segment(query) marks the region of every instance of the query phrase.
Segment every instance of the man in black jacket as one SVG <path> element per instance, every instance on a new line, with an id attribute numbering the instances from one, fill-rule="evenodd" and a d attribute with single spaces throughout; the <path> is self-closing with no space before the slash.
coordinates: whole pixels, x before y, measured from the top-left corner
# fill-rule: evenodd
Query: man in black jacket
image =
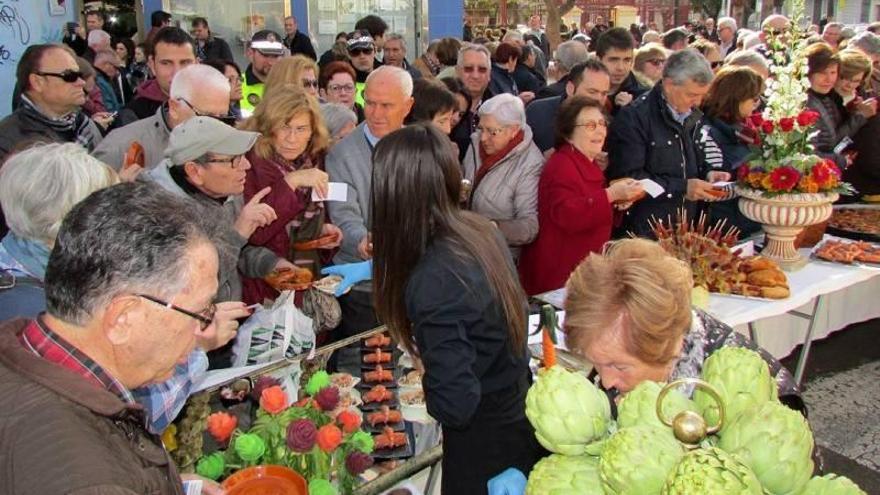
<path id="1" fill-rule="evenodd" d="M 656 197 L 645 197 L 627 210 L 619 235 L 631 232 L 642 237 L 653 237 L 648 222 L 651 218 L 665 219 L 670 216 L 674 217 L 679 208 L 693 209 L 694 201 L 713 200 L 711 183 L 698 178 L 701 159 L 696 143 L 702 117 L 701 112 L 697 109 L 708 90 L 714 75 L 709 63 L 695 49 L 685 49 L 671 55 L 667 60 L 662 79 L 653 89 L 622 109 L 614 119 L 608 133 L 609 166 L 605 174 L 610 181 L 621 178 L 650 179 L 664 188 L 663 193 Z"/>
<path id="2" fill-rule="evenodd" d="M 588 59 L 589 55 L 585 44 L 576 40 L 564 42 L 558 45 L 555 54 L 555 62 L 558 78 L 557 82 L 548 85 L 541 89 L 536 95 L 536 100 L 545 98 L 562 96 L 565 92 L 566 86 L 569 80 L 569 75 L 572 68 Z"/>
<path id="3" fill-rule="evenodd" d="M 228 44 L 225 40 L 214 36 L 209 27 L 207 19 L 203 17 L 197 17 L 192 20 L 192 35 L 196 43 L 195 47 L 197 58 L 202 62 L 209 60 L 215 60 L 234 61 L 233 55 Z"/>
<path id="4" fill-rule="evenodd" d="M 616 115 L 619 110 L 650 89 L 641 85 L 632 72 L 634 61 L 634 41 L 629 31 L 621 27 L 616 27 L 607 30 L 601 35 L 596 43 L 596 54 L 608 70 L 611 78 L 611 93 L 609 97 L 611 104 L 611 114 Z"/>
<path id="5" fill-rule="evenodd" d="M 282 42 L 289 50 L 291 55 L 300 54 L 304 55 L 314 60 L 317 60 L 317 55 L 309 37 L 305 33 L 298 31 L 298 24 L 295 16 L 287 16 L 284 21 L 284 27 L 286 35 Z"/>

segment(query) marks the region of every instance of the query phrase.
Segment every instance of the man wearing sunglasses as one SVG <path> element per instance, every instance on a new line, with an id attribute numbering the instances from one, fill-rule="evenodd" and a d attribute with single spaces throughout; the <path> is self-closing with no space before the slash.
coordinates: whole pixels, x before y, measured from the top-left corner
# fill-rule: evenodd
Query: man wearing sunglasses
<path id="1" fill-rule="evenodd" d="M 134 400 L 132 390 L 169 379 L 198 344 L 201 336 L 212 331 L 212 307 L 217 287 L 218 255 L 203 226 L 196 221 L 186 201 L 148 183 L 124 183 L 97 191 L 75 206 L 62 224 L 46 270 L 45 285 L 47 312 L 32 320 L 21 319 L 5 322 L 0 329 L 0 393 L 22 399 L 9 402 L 0 420 L 0 447 L 1 493 L 181 493 L 182 480 L 158 436 L 147 431 L 143 407 Z"/>
<path id="2" fill-rule="evenodd" d="M 17 69 L 17 87 L 21 89 L 20 105 L 13 113 L 0 121 L 0 163 L 14 150 L 35 142 L 77 142 L 91 152 L 103 138 L 97 125 L 81 111 L 81 106 L 85 103 L 86 95 L 84 90 L 85 82 L 76 61 L 66 46 L 50 44 L 29 46 L 21 56 Z"/>
<path id="3" fill-rule="evenodd" d="M 368 75 L 376 68 L 380 67 L 382 64 L 375 58 L 376 46 L 373 39 L 366 30 L 350 32 L 346 42 L 351 66 L 355 69 L 356 76 L 355 81 L 355 102 L 363 108 L 364 102 L 364 97 L 363 93 Z"/>
<path id="4" fill-rule="evenodd" d="M 243 96 L 240 105 L 244 117 L 250 116 L 256 106 L 262 101 L 265 82 L 271 69 L 280 58 L 285 55 L 287 50 L 281 42 L 281 37 L 272 30 L 261 30 L 253 35 L 246 52 L 247 57 L 250 63 L 246 69 L 242 86 L 242 92 Z"/>
<path id="5" fill-rule="evenodd" d="M 179 71 L 171 82 L 170 99 L 155 111 L 153 116 L 111 131 L 94 151 L 93 155 L 116 170 L 121 171 L 126 178 L 130 178 L 140 172 L 139 168 L 125 168 L 124 158 L 132 143 L 137 142 L 143 146 L 145 156 L 144 167 L 147 171 L 153 168 L 162 160 L 164 151 L 168 144 L 171 130 L 193 116 L 205 115 L 227 120 L 229 124 L 234 124 L 234 118 L 228 115 L 229 107 L 230 85 L 226 77 L 216 69 L 208 65 L 194 64 Z"/>

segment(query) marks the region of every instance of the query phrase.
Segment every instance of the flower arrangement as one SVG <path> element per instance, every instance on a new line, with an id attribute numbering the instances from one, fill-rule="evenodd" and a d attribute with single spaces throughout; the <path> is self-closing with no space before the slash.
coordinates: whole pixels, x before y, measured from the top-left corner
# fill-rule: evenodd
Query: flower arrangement
<path id="1" fill-rule="evenodd" d="M 741 187 L 757 190 L 768 196 L 790 193 L 847 193 L 853 191 L 852 187 L 841 180 L 841 172 L 833 160 L 817 157 L 810 142 L 816 131 L 811 130 L 820 117 L 819 113 L 805 108 L 810 83 L 807 77 L 807 60 L 805 54 L 807 42 L 798 25 L 803 16 L 803 0 L 794 0 L 791 27 L 787 33 L 765 33 L 770 63 L 771 76 L 767 81 L 765 93 L 767 103 L 762 113 L 753 115 L 748 123 L 755 133 L 751 159 L 737 169 L 737 183 Z"/>
<path id="2" fill-rule="evenodd" d="M 361 416 L 348 410 L 336 411 L 339 400 L 339 390 L 332 385 L 326 372 L 320 370 L 310 378 L 305 388 L 307 396 L 291 406 L 287 395 L 276 379 L 262 376 L 255 384 L 252 393 L 259 404 L 255 420 L 249 431 L 239 431 L 236 417 L 223 411 L 210 414 L 207 419 L 207 432 L 225 449 L 201 457 L 196 464 L 196 473 L 215 481 L 240 469 L 261 464 L 273 464 L 286 466 L 298 472 L 309 481 L 310 493 L 329 495 L 337 493 L 337 486 L 341 493 L 351 493 L 357 482 L 357 476 L 372 465 L 373 437 L 360 429 Z"/>

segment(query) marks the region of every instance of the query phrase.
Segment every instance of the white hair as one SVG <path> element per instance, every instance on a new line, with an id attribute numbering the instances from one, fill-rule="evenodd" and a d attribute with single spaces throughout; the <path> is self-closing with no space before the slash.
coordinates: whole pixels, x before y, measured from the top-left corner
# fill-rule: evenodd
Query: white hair
<path id="1" fill-rule="evenodd" d="M 750 49 L 748 50 L 742 50 L 734 52 L 727 56 L 724 62 L 724 66 L 733 66 L 762 67 L 765 71 L 769 72 L 769 65 L 767 59 L 757 51 Z"/>
<path id="2" fill-rule="evenodd" d="M 339 132 L 348 124 L 357 124 L 357 116 L 352 109 L 338 103 L 323 103 L 320 107 L 324 122 L 332 138 L 336 138 Z"/>
<path id="3" fill-rule="evenodd" d="M 731 17 L 723 17 L 718 20 L 717 25 L 718 28 L 727 27 L 731 29 L 735 32 L 738 29 L 736 20 Z"/>
<path id="4" fill-rule="evenodd" d="M 177 72 L 172 80 L 169 97 L 173 99 L 185 99 L 189 101 L 198 93 L 202 91 L 207 87 L 222 91 L 228 94 L 231 90 L 230 84 L 225 75 L 213 67 L 203 64 L 192 64 Z"/>
<path id="5" fill-rule="evenodd" d="M 491 115 L 502 124 L 509 125 L 517 125 L 522 127 L 526 124 L 524 105 L 520 98 L 508 93 L 502 93 L 491 98 L 483 103 L 480 107 L 478 112 L 480 116 Z"/>
<path id="6" fill-rule="evenodd" d="M 713 81 L 714 74 L 706 58 L 693 48 L 686 48 L 672 54 L 668 57 L 663 70 L 663 79 L 669 79 L 674 85 L 681 85 L 685 84 L 689 81 L 702 85 L 708 85 Z"/>
<path id="7" fill-rule="evenodd" d="M 118 181 L 116 173 L 108 166 L 90 155 L 81 145 L 73 143 L 38 144 L 9 157 L 0 171 L 0 203 L 11 231 L 17 236 L 27 240 L 40 241 L 51 247 L 54 243 L 64 217 L 74 206 L 94 191 L 113 185 Z"/>
<path id="8" fill-rule="evenodd" d="M 111 40 L 111 36 L 105 31 L 99 29 L 90 31 L 87 36 L 87 42 L 89 47 L 93 48 L 103 43 L 107 43 L 109 45 Z"/>
<path id="9" fill-rule="evenodd" d="M 118 55 L 115 51 L 111 50 L 100 50 L 96 53 L 93 64 L 96 68 L 99 64 L 108 63 L 114 65 L 119 65 L 120 61 Z"/>
<path id="10" fill-rule="evenodd" d="M 483 54 L 486 58 L 488 67 L 491 67 L 491 54 L 486 46 L 478 44 L 468 43 L 464 43 L 459 50 L 457 60 L 457 67 L 463 67 L 464 63 L 464 54 L 470 51 L 478 52 Z"/>
<path id="11" fill-rule="evenodd" d="M 513 29 L 511 29 L 506 32 L 502 39 L 502 42 L 517 41 L 522 42 L 524 39 L 522 33 Z"/>
<path id="12" fill-rule="evenodd" d="M 763 44 L 761 37 L 761 33 L 754 32 L 745 36 L 743 40 L 743 50 L 753 49 Z"/>
<path id="13" fill-rule="evenodd" d="M 383 65 L 371 72 L 367 77 L 365 83 L 367 88 L 370 84 L 370 81 L 383 75 L 394 76 L 397 80 L 399 87 L 407 98 L 412 96 L 413 86 L 412 76 L 405 70 L 401 68 L 387 65 Z"/>
<path id="14" fill-rule="evenodd" d="M 869 31 L 864 31 L 853 38 L 849 43 L 850 47 L 856 48 L 869 55 L 876 55 L 880 54 L 880 37 Z"/>
<path id="15" fill-rule="evenodd" d="M 555 58 L 558 63 L 557 66 L 561 69 L 566 72 L 570 71 L 574 66 L 584 62 L 588 59 L 589 55 L 586 45 L 578 40 L 571 40 L 559 44 L 556 49 Z"/>

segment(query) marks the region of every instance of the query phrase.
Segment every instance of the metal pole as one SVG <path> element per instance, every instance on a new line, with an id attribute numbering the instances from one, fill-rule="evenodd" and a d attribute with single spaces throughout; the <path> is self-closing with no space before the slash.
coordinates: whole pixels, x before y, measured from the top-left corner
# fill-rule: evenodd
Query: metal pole
<path id="1" fill-rule="evenodd" d="M 823 296 L 821 295 L 816 297 L 812 312 L 812 316 L 809 322 L 807 332 L 798 361 L 795 374 L 795 380 L 797 385 L 801 387 L 806 364 L 810 350 L 818 312 Z"/>
<path id="2" fill-rule="evenodd" d="M 380 476 L 373 480 L 358 487 L 353 491 L 353 495 L 378 495 L 391 488 L 403 481 L 408 479 L 417 473 L 440 462 L 442 458 L 442 445 L 437 445 L 429 450 L 407 461 L 400 466 L 387 473 Z"/>

